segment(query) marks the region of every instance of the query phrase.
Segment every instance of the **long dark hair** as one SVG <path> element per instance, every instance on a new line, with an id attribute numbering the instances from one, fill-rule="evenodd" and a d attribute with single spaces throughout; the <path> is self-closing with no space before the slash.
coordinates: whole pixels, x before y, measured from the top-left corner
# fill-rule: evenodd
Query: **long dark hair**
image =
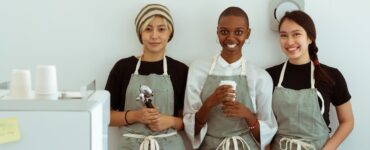
<path id="1" fill-rule="evenodd" d="M 284 16 L 281 19 L 279 25 L 279 31 L 282 24 L 285 20 L 290 20 L 296 23 L 302 27 L 305 31 L 312 42 L 308 47 L 310 59 L 314 62 L 315 68 L 314 73 L 314 77 L 316 81 L 324 84 L 333 85 L 335 84 L 334 80 L 330 77 L 326 71 L 321 67 L 319 62 L 317 52 L 318 54 L 318 48 L 315 41 L 316 39 L 316 31 L 314 23 L 310 16 L 304 12 L 299 10 L 295 10 L 297 11 L 286 12 Z"/>

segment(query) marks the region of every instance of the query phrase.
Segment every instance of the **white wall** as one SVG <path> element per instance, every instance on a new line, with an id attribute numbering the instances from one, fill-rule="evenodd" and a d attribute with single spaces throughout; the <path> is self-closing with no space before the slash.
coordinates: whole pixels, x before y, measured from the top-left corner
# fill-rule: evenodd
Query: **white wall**
<path id="1" fill-rule="evenodd" d="M 219 13 L 228 6 L 235 5 L 244 8 L 248 13 L 252 30 L 251 38 L 245 47 L 244 53 L 250 61 L 264 67 L 273 66 L 284 59 L 278 44 L 278 35 L 269 29 L 269 21 L 268 0 L 240 0 L 236 1 L 224 0 L 202 0 L 174 1 L 168 0 L 158 1 L 150 1 L 138 0 L 132 1 L 115 0 L 0 0 L 0 81 L 9 80 L 11 69 L 18 68 L 30 69 L 33 75 L 37 64 L 52 64 L 57 65 L 59 88 L 65 90 L 76 90 L 84 84 L 96 78 L 99 89 L 103 89 L 110 69 L 117 60 L 124 57 L 140 54 L 141 46 L 136 36 L 134 24 L 134 19 L 141 7 L 150 2 L 158 2 L 166 5 L 171 9 L 175 24 L 175 35 L 168 47 L 168 55 L 189 64 L 191 61 L 217 53 L 220 49 L 217 42 L 216 31 L 216 25 Z M 352 95 L 352 101 L 355 118 L 355 129 L 342 145 L 340 149 L 363 149 L 369 137 L 369 128 L 370 122 L 368 118 L 370 101 L 368 99 L 367 84 L 370 84 L 370 64 L 367 58 L 370 53 L 367 45 L 370 33 L 370 1 L 364 0 L 306 0 L 306 10 L 312 17 L 316 24 L 318 35 L 317 42 L 320 50 L 319 55 L 321 62 L 340 69 L 347 81 L 349 89 Z M 115 128 L 110 128 L 110 145 L 112 150 L 116 148 L 118 134 Z"/>

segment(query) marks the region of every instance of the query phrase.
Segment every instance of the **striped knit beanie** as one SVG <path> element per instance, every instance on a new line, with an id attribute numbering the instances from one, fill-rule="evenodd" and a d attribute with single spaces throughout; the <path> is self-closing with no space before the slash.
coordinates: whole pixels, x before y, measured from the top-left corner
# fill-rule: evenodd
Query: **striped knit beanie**
<path id="1" fill-rule="evenodd" d="M 142 44 L 141 35 L 141 29 L 143 24 L 149 19 L 154 16 L 160 16 L 167 20 L 167 21 L 170 25 L 172 29 L 172 31 L 171 33 L 168 41 L 170 41 L 172 39 L 174 31 L 173 25 L 173 21 L 168 8 L 167 7 L 160 4 L 149 4 L 144 7 L 141 10 L 138 14 L 135 19 L 136 31 L 139 39 Z"/>

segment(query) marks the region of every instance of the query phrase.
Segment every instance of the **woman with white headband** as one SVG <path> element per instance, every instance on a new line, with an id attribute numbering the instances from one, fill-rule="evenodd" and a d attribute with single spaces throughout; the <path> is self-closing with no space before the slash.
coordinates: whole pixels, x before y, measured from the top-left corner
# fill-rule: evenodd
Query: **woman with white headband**
<path id="1" fill-rule="evenodd" d="M 172 18 L 167 7 L 159 4 L 149 4 L 142 8 L 135 20 L 136 30 L 140 41 L 143 45 L 143 54 L 137 57 L 133 56 L 119 60 L 114 66 L 110 73 L 105 89 L 111 93 L 111 117 L 110 126 L 119 126 L 122 133 L 119 149 L 124 150 L 160 150 L 180 150 L 185 148 L 182 139 L 176 132 L 183 129 L 182 115 L 183 101 L 188 69 L 186 65 L 165 55 L 165 49 L 168 43 L 172 38 L 174 31 Z"/>
<path id="2" fill-rule="evenodd" d="M 280 42 L 281 50 L 287 57 L 287 61 L 279 65 L 267 69 L 273 80 L 275 86 L 273 94 L 273 110 L 278 123 L 278 130 L 271 145 L 271 150 L 335 150 L 350 133 L 353 128 L 354 120 L 350 101 L 351 97 L 344 78 L 338 69 L 319 63 L 317 54 L 318 50 L 316 43 L 316 31 L 314 23 L 310 16 L 304 12 L 297 10 L 298 11 L 287 12 L 282 18 L 279 25 Z M 339 122 L 339 126 L 331 138 L 329 136 L 330 129 L 329 126 L 329 113 L 330 103 L 334 104 Z"/>

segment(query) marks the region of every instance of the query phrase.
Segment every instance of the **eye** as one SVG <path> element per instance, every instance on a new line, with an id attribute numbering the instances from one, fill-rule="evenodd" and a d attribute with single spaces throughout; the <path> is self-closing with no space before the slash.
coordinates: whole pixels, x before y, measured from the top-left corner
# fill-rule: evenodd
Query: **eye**
<path id="1" fill-rule="evenodd" d="M 286 38 L 287 36 L 287 34 L 280 34 L 280 38 Z"/>
<path id="2" fill-rule="evenodd" d="M 158 30 L 158 31 L 163 32 L 164 32 L 168 29 L 165 27 L 160 27 Z"/>
<path id="3" fill-rule="evenodd" d="M 300 36 L 302 34 L 298 33 L 293 33 L 293 36 L 296 37 Z"/>
<path id="4" fill-rule="evenodd" d="M 221 33 L 219 34 L 226 35 L 229 33 L 227 30 L 220 30 L 219 32 Z"/>
<path id="5" fill-rule="evenodd" d="M 146 32 L 148 32 L 152 31 L 152 28 L 151 27 L 147 27 L 143 30 Z"/>
<path id="6" fill-rule="evenodd" d="M 243 34 L 243 31 L 239 30 L 238 29 L 235 33 L 235 35 L 238 35 L 239 36 Z"/>

